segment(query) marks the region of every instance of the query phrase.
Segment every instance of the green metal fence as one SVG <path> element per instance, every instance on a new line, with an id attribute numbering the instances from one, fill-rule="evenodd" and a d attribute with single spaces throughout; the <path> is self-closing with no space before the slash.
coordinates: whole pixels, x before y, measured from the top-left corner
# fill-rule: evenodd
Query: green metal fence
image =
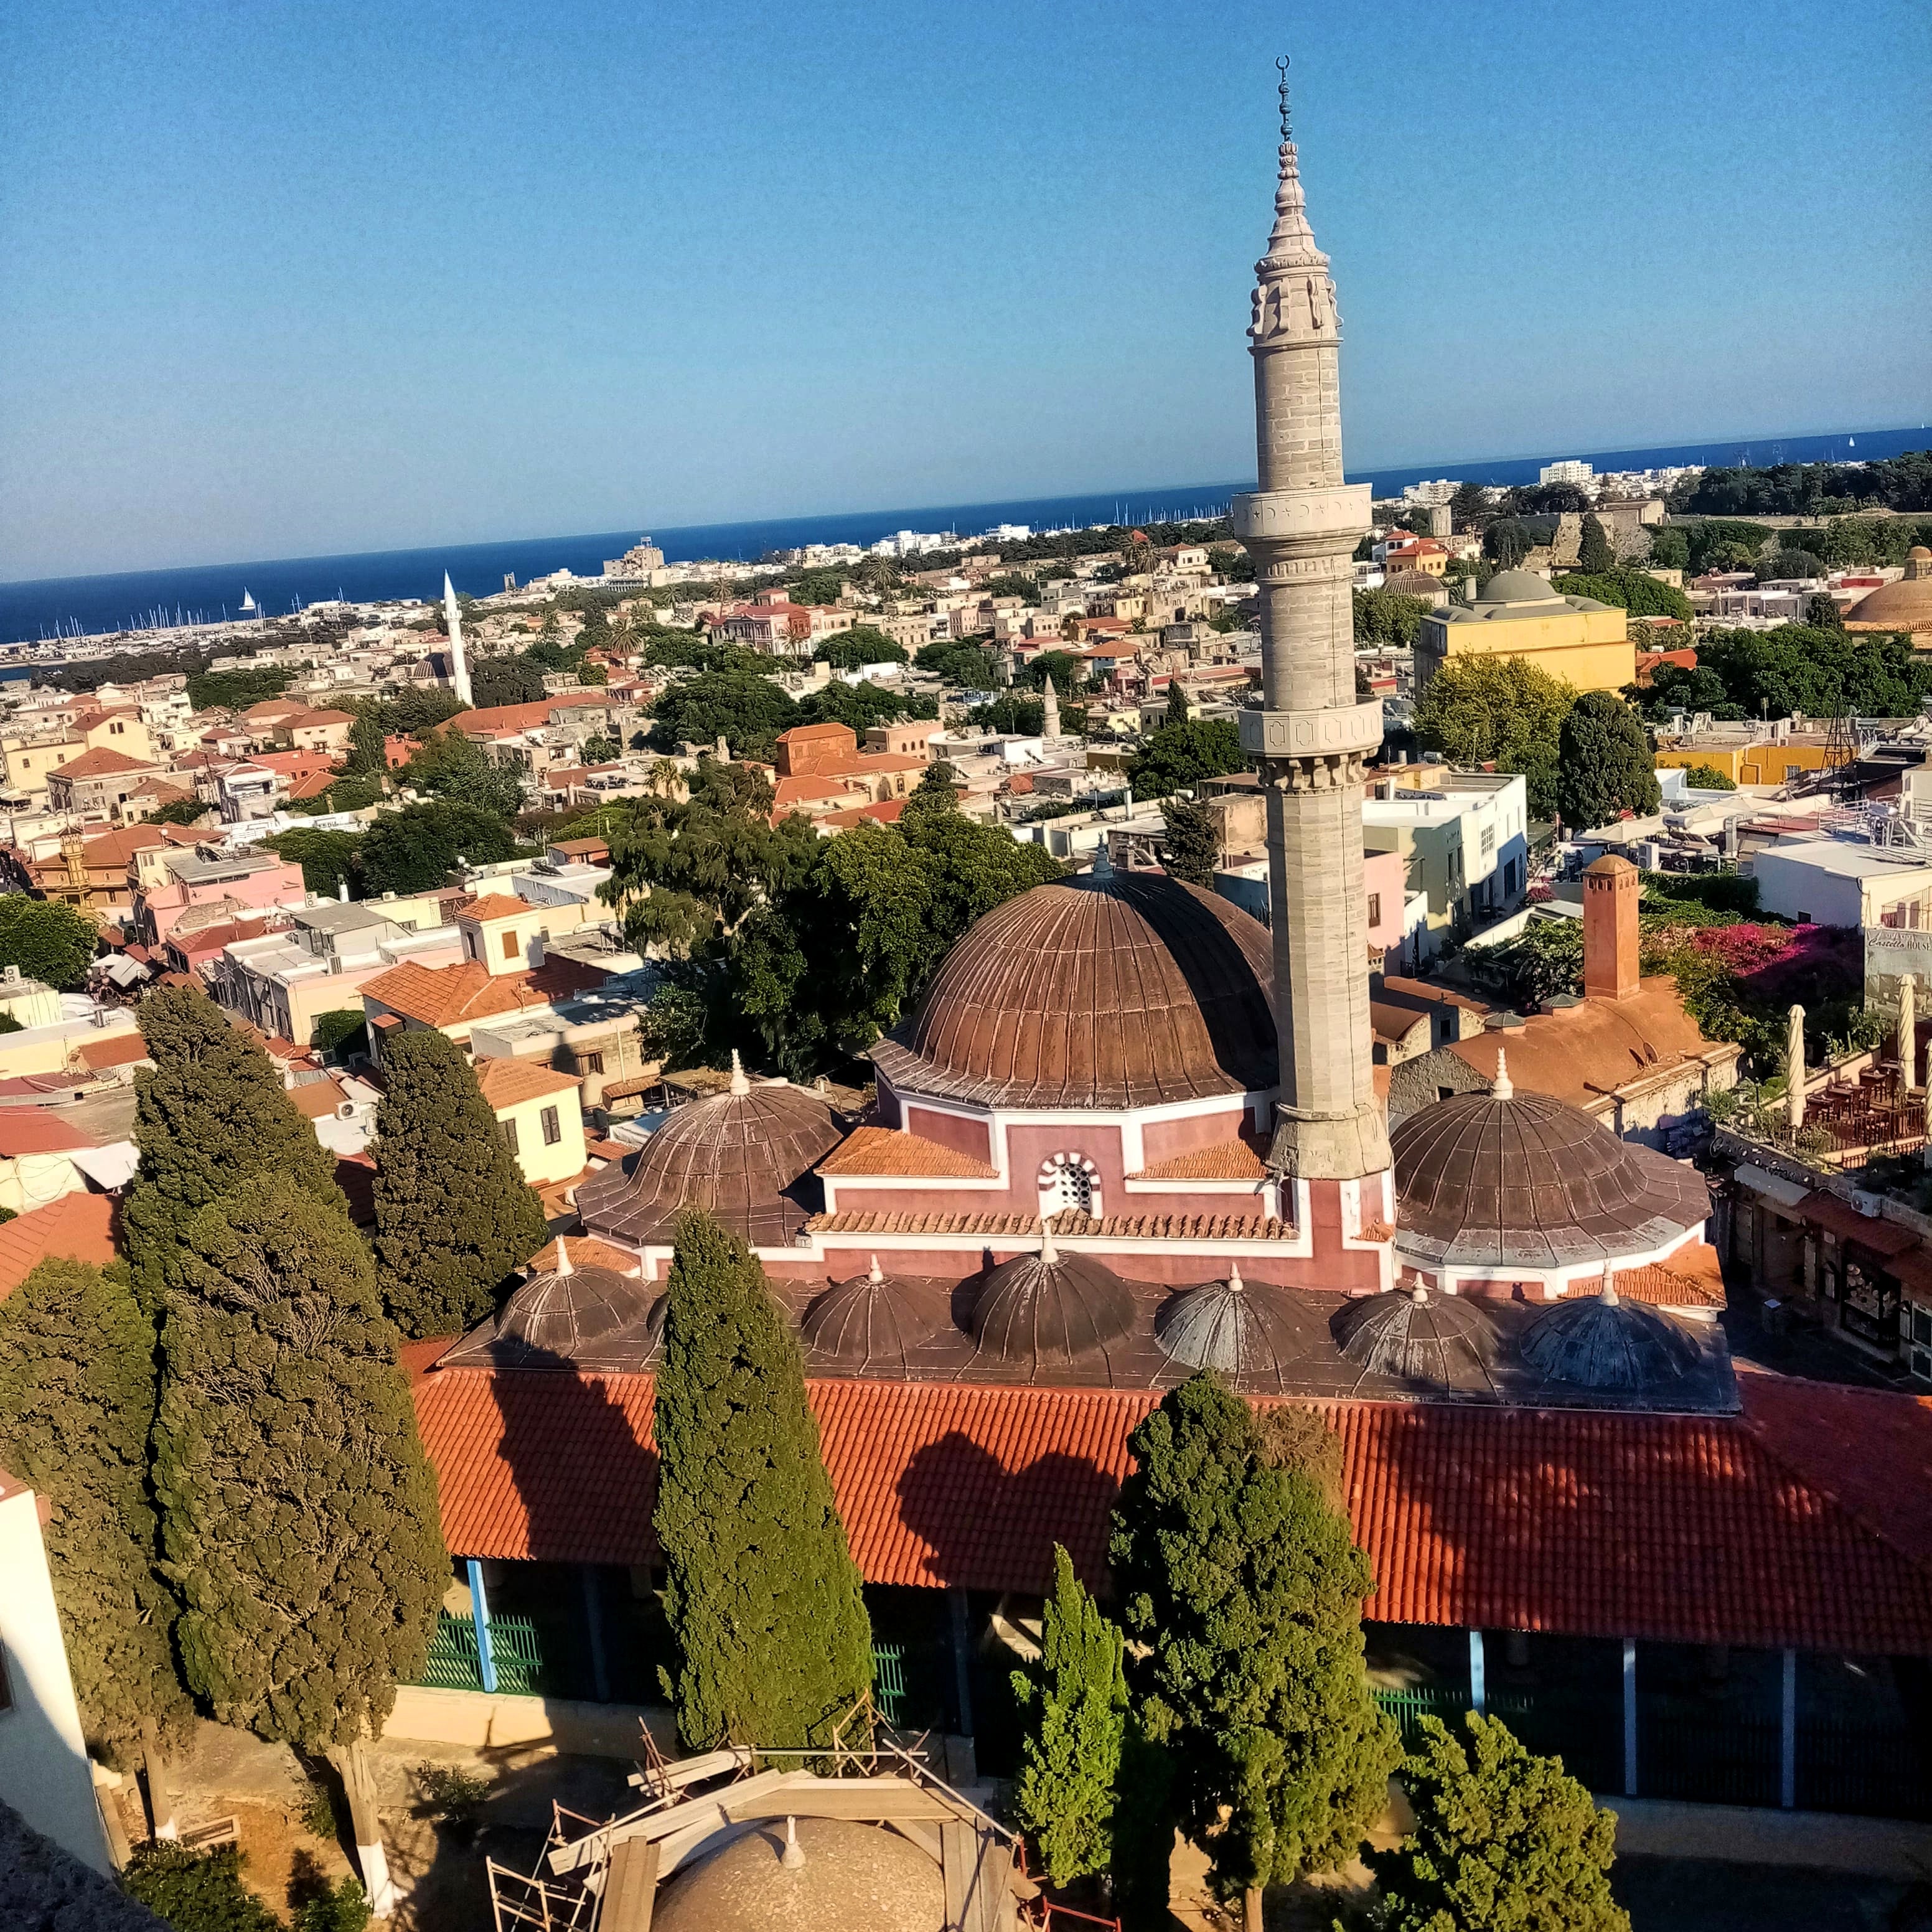
<path id="1" fill-rule="evenodd" d="M 536 1619 L 514 1616 L 490 1618 L 488 1625 L 499 1692 L 574 1697 L 588 1694 L 570 1646 L 552 1640 L 548 1648 Z M 421 1682 L 430 1688 L 464 1690 L 483 1689 L 474 1620 L 440 1612 Z"/>

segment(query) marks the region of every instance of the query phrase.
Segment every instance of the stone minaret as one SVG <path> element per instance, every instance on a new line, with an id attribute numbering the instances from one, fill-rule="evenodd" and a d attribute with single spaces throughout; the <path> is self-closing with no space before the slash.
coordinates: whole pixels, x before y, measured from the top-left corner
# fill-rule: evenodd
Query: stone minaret
<path id="1" fill-rule="evenodd" d="M 1050 673 L 1043 681 L 1043 737 L 1048 740 L 1056 740 L 1061 736 L 1060 706 L 1057 692 Z"/>
<path id="2" fill-rule="evenodd" d="M 1351 594 L 1352 551 L 1370 525 L 1370 486 L 1344 483 L 1339 400 L 1337 315 L 1328 263 L 1310 230 L 1289 123 L 1285 61 L 1274 228 L 1258 269 L 1250 336 L 1256 375 L 1258 490 L 1234 500 L 1232 526 L 1253 558 L 1259 590 L 1262 658 L 1262 707 L 1240 714 L 1243 747 L 1256 757 L 1267 796 L 1276 1006 L 1280 1036 L 1280 1102 L 1270 1165 L 1286 1178 L 1346 1182 L 1384 1174 L 1391 1161 L 1385 1124 L 1372 1088 L 1361 805 L 1365 757 L 1382 740 L 1381 705 L 1355 698 Z"/>
<path id="3" fill-rule="evenodd" d="M 454 694 L 466 706 L 473 704 L 472 688 L 466 662 L 466 650 L 462 634 L 460 610 L 451 578 L 446 572 L 444 598 L 446 626 L 448 635 Z"/>

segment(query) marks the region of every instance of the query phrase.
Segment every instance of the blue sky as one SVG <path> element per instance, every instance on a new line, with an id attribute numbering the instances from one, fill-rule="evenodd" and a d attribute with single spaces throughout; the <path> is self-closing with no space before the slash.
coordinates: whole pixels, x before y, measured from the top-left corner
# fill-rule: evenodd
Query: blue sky
<path id="1" fill-rule="evenodd" d="M 0 578 L 1193 482 L 1252 474 L 1246 292 L 1270 215 L 1274 53 L 1292 42 L 1298 130 L 1316 232 L 1334 260 L 1344 326 L 1345 422 L 1352 466 L 1918 422 L 1929 406 L 1924 104 L 1932 78 L 1932 13 L 1918 0 L 1658 5 L 1464 4 L 1427 13 L 1129 0 L 980 0 L 970 8 L 710 0 L 704 5 L 13 0 L 0 33 Z"/>

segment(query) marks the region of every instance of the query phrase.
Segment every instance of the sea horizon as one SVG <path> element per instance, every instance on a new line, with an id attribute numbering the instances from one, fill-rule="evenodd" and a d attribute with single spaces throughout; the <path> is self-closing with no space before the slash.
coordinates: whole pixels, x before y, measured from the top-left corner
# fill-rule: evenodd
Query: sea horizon
<path id="1" fill-rule="evenodd" d="M 563 568 L 585 578 L 648 534 L 672 563 L 707 559 L 744 562 L 809 543 L 869 544 L 904 529 L 977 536 L 1001 524 L 1026 524 L 1035 531 L 1116 523 L 1151 523 L 1223 515 L 1232 494 L 1254 487 L 1250 480 L 904 508 L 842 512 L 440 545 L 0 582 L 0 645 L 35 645 L 60 634 L 98 635 L 238 618 L 246 595 L 271 616 L 341 596 L 351 603 L 418 600 L 437 595 L 446 570 L 460 590 L 476 596 L 501 591 L 506 572 L 522 584 Z M 1379 498 L 1440 475 L 1489 485 L 1533 482 L 1543 464 L 1568 458 L 1603 469 L 1654 469 L 1696 463 L 1713 466 L 1882 458 L 1928 446 L 1932 434 L 1924 425 L 1601 451 L 1574 451 L 1502 458 L 1443 460 L 1350 473 L 1350 482 L 1370 483 Z"/>

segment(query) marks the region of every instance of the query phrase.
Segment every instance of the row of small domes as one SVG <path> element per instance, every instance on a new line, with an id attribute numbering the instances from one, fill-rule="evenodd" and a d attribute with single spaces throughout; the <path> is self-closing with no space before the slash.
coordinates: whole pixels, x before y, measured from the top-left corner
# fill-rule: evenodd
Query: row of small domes
<path id="1" fill-rule="evenodd" d="M 1475 1298 L 1432 1297 L 1423 1289 L 1401 1290 L 1365 1298 L 1343 1310 L 1335 1336 L 1342 1355 L 1363 1371 L 1411 1384 L 1451 1388 L 1507 1365 L 1512 1350 L 1527 1369 L 1548 1380 L 1603 1390 L 1646 1388 L 1670 1382 L 1698 1364 L 1698 1346 L 1673 1322 L 1606 1288 L 1601 1294 L 1562 1300 L 1541 1312 L 1514 1342 Z M 983 1354 L 1018 1366 L 1090 1364 L 1130 1336 L 1137 1321 L 1133 1289 L 1099 1260 L 1056 1249 L 1048 1229 L 1040 1249 L 993 1268 L 975 1293 L 966 1324 Z M 1290 1289 L 1245 1284 L 1235 1268 L 1227 1278 L 1181 1292 L 1158 1312 L 1154 1333 L 1163 1354 L 1184 1368 L 1214 1368 L 1240 1384 L 1283 1372 L 1306 1358 L 1323 1311 Z M 512 1296 L 498 1325 L 498 1338 L 561 1360 L 626 1333 L 653 1352 L 661 1340 L 665 1299 L 653 1285 L 603 1267 L 574 1268 L 562 1243 L 557 1269 L 535 1276 Z M 815 1354 L 836 1361 L 908 1363 L 939 1326 L 913 1295 L 884 1274 L 874 1258 L 870 1271 L 838 1284 L 815 1300 L 802 1324 L 802 1340 Z"/>

